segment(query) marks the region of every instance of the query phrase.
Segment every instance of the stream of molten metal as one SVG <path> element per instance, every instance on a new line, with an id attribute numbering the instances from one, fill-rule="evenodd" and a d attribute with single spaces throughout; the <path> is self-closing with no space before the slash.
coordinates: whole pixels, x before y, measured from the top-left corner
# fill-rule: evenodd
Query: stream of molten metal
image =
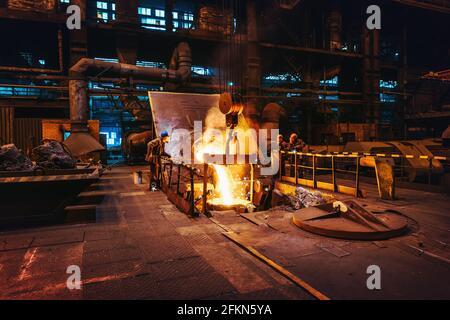
<path id="1" fill-rule="evenodd" d="M 216 204 L 231 205 L 248 203 L 244 190 L 245 189 L 241 182 L 238 174 L 239 168 L 232 168 L 236 166 L 221 165 L 217 164 L 211 164 L 217 176 L 215 187 L 215 197 L 212 202 Z M 196 153 L 196 157 L 199 161 L 203 161 L 203 154 L 217 155 L 221 155 L 225 153 L 225 147 L 223 144 L 213 140 L 206 143 L 197 145 Z"/>

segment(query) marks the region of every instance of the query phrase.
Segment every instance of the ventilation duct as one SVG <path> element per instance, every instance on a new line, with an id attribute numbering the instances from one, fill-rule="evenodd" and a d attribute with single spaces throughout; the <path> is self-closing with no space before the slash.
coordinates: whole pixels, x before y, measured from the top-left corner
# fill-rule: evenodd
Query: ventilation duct
<path id="1" fill-rule="evenodd" d="M 71 79 L 69 83 L 70 115 L 72 126 L 72 133 L 64 143 L 71 152 L 73 156 L 78 157 L 91 152 L 99 151 L 103 151 L 104 147 L 95 139 L 89 133 L 87 122 L 88 118 L 88 93 L 87 95 L 88 76 L 117 77 L 128 77 L 137 80 L 153 80 L 176 85 L 181 85 L 185 84 L 190 80 L 192 59 L 189 45 L 185 42 L 181 42 L 174 51 L 170 63 L 170 68 L 166 69 L 142 67 L 128 64 L 109 62 L 86 58 L 80 59 L 70 70 L 69 75 Z"/>

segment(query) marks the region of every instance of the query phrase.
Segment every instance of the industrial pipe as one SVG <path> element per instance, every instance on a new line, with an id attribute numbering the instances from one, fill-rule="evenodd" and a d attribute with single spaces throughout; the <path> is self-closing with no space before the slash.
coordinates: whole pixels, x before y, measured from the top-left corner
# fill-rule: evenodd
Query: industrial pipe
<path id="1" fill-rule="evenodd" d="M 88 116 L 88 76 L 103 77 L 129 77 L 140 80 L 153 80 L 178 84 L 185 84 L 190 80 L 192 59 L 189 45 L 185 42 L 181 42 L 174 51 L 170 63 L 171 69 L 166 69 L 143 67 L 127 64 L 102 61 L 88 58 L 81 58 L 75 65 L 70 68 L 69 73 L 70 78 L 69 83 L 70 116 L 71 122 L 71 134 L 64 143 L 67 146 L 74 156 L 80 156 L 91 152 L 104 150 L 104 147 L 89 134 L 87 122 Z"/>
<path id="2" fill-rule="evenodd" d="M 131 77 L 134 79 L 151 80 L 155 80 L 180 84 L 184 84 L 190 80 L 192 59 L 189 45 L 185 42 L 181 42 L 174 51 L 172 56 L 170 65 L 177 69 L 166 69 L 143 67 L 127 64 L 102 61 L 87 58 L 83 58 L 70 69 L 69 74 L 71 78 L 69 81 L 70 115 L 72 121 L 83 121 L 87 120 L 88 108 L 87 83 L 87 77 L 92 74 L 96 75 L 116 77 Z"/>
<path id="3" fill-rule="evenodd" d="M 129 64 L 109 62 L 87 58 L 82 58 L 70 69 L 69 74 L 73 81 L 85 80 L 89 75 L 119 77 L 132 77 L 133 79 L 148 80 L 154 80 L 183 84 L 189 81 L 191 74 L 191 67 L 192 61 L 190 47 L 186 42 L 181 42 L 174 51 L 171 60 L 170 66 L 177 69 L 166 69 L 143 67 Z"/>

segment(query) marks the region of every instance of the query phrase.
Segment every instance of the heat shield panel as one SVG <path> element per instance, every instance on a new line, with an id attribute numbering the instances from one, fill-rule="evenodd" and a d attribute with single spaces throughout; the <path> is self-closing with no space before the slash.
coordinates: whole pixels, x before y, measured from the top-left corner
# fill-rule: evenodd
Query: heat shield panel
<path id="1" fill-rule="evenodd" d="M 194 121 L 201 121 L 204 130 L 206 127 L 218 129 L 225 129 L 225 116 L 219 111 L 219 94 L 204 94 L 182 93 L 158 92 L 149 92 L 149 96 L 155 129 L 158 137 L 163 130 L 168 131 L 171 137 L 171 141 L 166 146 L 166 152 L 170 154 L 174 157 L 179 156 L 180 144 L 186 142 L 181 140 L 186 138 L 186 131 L 192 134 L 194 130 Z"/>

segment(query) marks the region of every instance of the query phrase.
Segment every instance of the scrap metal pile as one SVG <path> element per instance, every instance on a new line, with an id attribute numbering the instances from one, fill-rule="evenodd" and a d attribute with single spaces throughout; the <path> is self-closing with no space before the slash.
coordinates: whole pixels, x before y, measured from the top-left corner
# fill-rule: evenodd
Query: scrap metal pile
<path id="1" fill-rule="evenodd" d="M 68 152 L 64 149 L 62 144 L 56 141 L 45 141 L 43 144 L 33 149 L 31 159 L 28 157 L 19 149 L 13 144 L 4 145 L 0 147 L 0 171 L 30 171 L 38 168 L 51 169 L 70 169 L 75 168 L 76 162 Z"/>
<path id="2" fill-rule="evenodd" d="M 38 166 L 45 168 L 52 169 L 71 169 L 75 167 L 76 162 L 63 147 L 63 144 L 56 141 L 47 141 L 41 145 L 33 149 L 32 154 L 32 158 Z"/>
<path id="3" fill-rule="evenodd" d="M 284 194 L 278 189 L 273 190 L 272 198 L 272 207 L 276 207 L 278 209 L 289 211 L 293 211 L 298 210 L 302 208 L 306 208 L 323 204 L 327 202 L 327 200 L 321 192 L 316 190 L 311 191 L 299 186 L 296 188 L 294 193 L 288 194 Z"/>
<path id="4" fill-rule="evenodd" d="M 0 147 L 0 171 L 28 171 L 33 169 L 33 164 L 31 160 L 23 154 L 23 152 L 17 148 L 14 144 L 8 144 Z"/>
<path id="5" fill-rule="evenodd" d="M 291 206 L 296 210 L 305 207 L 318 206 L 316 205 L 324 204 L 325 202 L 324 198 L 322 196 L 321 192 L 317 191 L 309 191 L 306 189 L 301 187 L 297 187 L 295 191 L 295 195 L 291 196 L 293 195 L 288 196 L 291 202 Z"/>

